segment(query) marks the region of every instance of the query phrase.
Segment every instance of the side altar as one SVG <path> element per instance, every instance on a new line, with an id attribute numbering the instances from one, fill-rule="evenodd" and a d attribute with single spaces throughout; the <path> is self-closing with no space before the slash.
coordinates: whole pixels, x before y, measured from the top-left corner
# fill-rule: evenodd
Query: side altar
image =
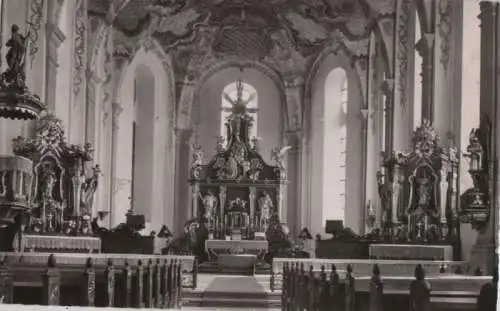
<path id="1" fill-rule="evenodd" d="M 270 229 L 280 225 L 283 208 L 283 198 L 287 183 L 286 172 L 283 160 L 287 147 L 274 149 L 272 154 L 276 167 L 266 164 L 259 152 L 258 138 L 249 138 L 249 131 L 253 124 L 253 118 L 247 113 L 246 106 L 250 100 L 244 101 L 242 84 L 239 80 L 237 91 L 237 98 L 232 104 L 231 114 L 226 119 L 227 136 L 218 138 L 215 156 L 206 164 L 202 164 L 203 156 L 200 145 L 193 146 L 193 159 L 189 180 L 192 197 L 192 214 L 195 219 L 204 224 L 208 232 L 208 238 L 205 242 L 205 249 L 209 256 L 208 265 L 227 266 L 239 266 L 238 263 L 247 262 L 250 268 L 256 260 L 262 259 L 268 248 L 267 236 Z"/>
<path id="2" fill-rule="evenodd" d="M 379 191 L 382 205 L 379 222 L 380 241 L 370 247 L 370 257 L 380 259 L 446 260 L 458 260 L 460 256 L 460 241 L 458 211 L 458 157 L 456 148 L 445 148 L 440 145 L 438 133 L 426 119 L 421 126 L 415 130 L 412 140 L 412 150 L 408 152 L 394 152 L 383 159 L 382 170 L 378 172 Z M 377 222 L 375 210 L 368 210 L 368 218 L 372 224 Z"/>

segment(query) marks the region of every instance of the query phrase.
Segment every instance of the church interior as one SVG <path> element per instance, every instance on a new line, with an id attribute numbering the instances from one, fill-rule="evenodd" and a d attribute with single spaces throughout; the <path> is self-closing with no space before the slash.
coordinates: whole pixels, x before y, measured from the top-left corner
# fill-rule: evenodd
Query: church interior
<path id="1" fill-rule="evenodd" d="M 2 0 L 0 10 L 0 304 L 215 310 L 440 310 L 494 310 L 497 298 L 500 129 L 500 3 L 496 1 L 446 0 Z"/>

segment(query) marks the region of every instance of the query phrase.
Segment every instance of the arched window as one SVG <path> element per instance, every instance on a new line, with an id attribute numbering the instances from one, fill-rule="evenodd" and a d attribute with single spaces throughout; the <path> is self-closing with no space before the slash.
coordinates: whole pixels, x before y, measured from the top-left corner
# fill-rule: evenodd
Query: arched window
<path id="1" fill-rule="evenodd" d="M 346 170 L 347 121 L 348 107 L 348 84 L 346 71 L 340 68 L 335 68 L 328 76 L 325 83 L 325 96 L 323 125 L 324 131 L 323 180 L 323 224 L 328 220 L 345 220 L 346 182 L 347 177 Z"/>
<path id="2" fill-rule="evenodd" d="M 232 108 L 234 104 L 238 99 L 238 85 L 240 82 L 242 86 L 241 97 L 242 102 L 246 104 L 247 112 L 253 119 L 253 125 L 250 130 L 249 136 L 250 138 L 258 136 L 258 96 L 256 90 L 250 85 L 246 83 L 237 81 L 226 86 L 223 90 L 221 97 L 222 102 L 221 107 L 221 116 L 220 135 L 226 138 L 226 127 L 225 125 L 227 117 L 231 114 Z"/>

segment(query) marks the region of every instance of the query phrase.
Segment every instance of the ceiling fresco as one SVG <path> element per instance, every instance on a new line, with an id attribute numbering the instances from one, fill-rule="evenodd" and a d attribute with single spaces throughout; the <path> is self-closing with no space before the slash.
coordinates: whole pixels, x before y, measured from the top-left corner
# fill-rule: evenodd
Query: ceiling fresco
<path id="1" fill-rule="evenodd" d="M 272 64 L 279 72 L 302 71 L 310 60 L 328 45 L 335 45 L 344 50 L 352 57 L 361 54 L 366 54 L 370 32 L 376 22 L 377 13 L 363 0 L 210 0 L 130 0 L 126 3 L 121 0 L 120 8 L 112 22 L 115 30 L 114 41 L 118 50 L 132 49 L 136 46 L 135 42 L 147 34 L 155 39 L 174 59 L 176 76 L 181 77 L 189 71 L 196 71 L 196 66 L 214 59 L 232 56 L 262 61 Z M 118 5 L 112 0 L 92 0 L 89 6 L 89 16 L 105 18 L 112 7 Z M 384 4 L 391 1 L 383 0 Z"/>

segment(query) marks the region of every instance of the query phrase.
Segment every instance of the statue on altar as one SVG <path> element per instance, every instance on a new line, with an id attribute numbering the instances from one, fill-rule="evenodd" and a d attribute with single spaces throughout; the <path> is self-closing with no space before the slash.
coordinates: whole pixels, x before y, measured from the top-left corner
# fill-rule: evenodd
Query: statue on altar
<path id="1" fill-rule="evenodd" d="M 208 192 L 202 199 L 204 207 L 204 217 L 207 222 L 209 226 L 209 228 L 213 228 L 213 227 L 215 220 L 215 211 L 217 204 L 217 199 L 215 195 L 209 190 Z"/>
<path id="2" fill-rule="evenodd" d="M 92 177 L 85 180 L 81 187 L 81 208 L 82 214 L 91 214 L 93 206 L 93 201 L 98 185 L 98 179 L 101 172 L 100 167 L 101 166 L 97 165 L 92 168 L 93 173 Z"/>
<path id="3" fill-rule="evenodd" d="M 273 203 L 269 193 L 265 192 L 264 192 L 262 197 L 259 200 L 259 206 L 260 214 L 259 223 L 259 227 L 262 232 L 266 232 L 269 226 L 269 223 L 273 208 Z"/>
<path id="4" fill-rule="evenodd" d="M 53 192 L 56 181 L 56 176 L 52 167 L 48 165 L 43 169 L 42 188 L 43 188 L 42 193 L 42 199 L 45 201 L 49 201 L 53 199 Z"/>

